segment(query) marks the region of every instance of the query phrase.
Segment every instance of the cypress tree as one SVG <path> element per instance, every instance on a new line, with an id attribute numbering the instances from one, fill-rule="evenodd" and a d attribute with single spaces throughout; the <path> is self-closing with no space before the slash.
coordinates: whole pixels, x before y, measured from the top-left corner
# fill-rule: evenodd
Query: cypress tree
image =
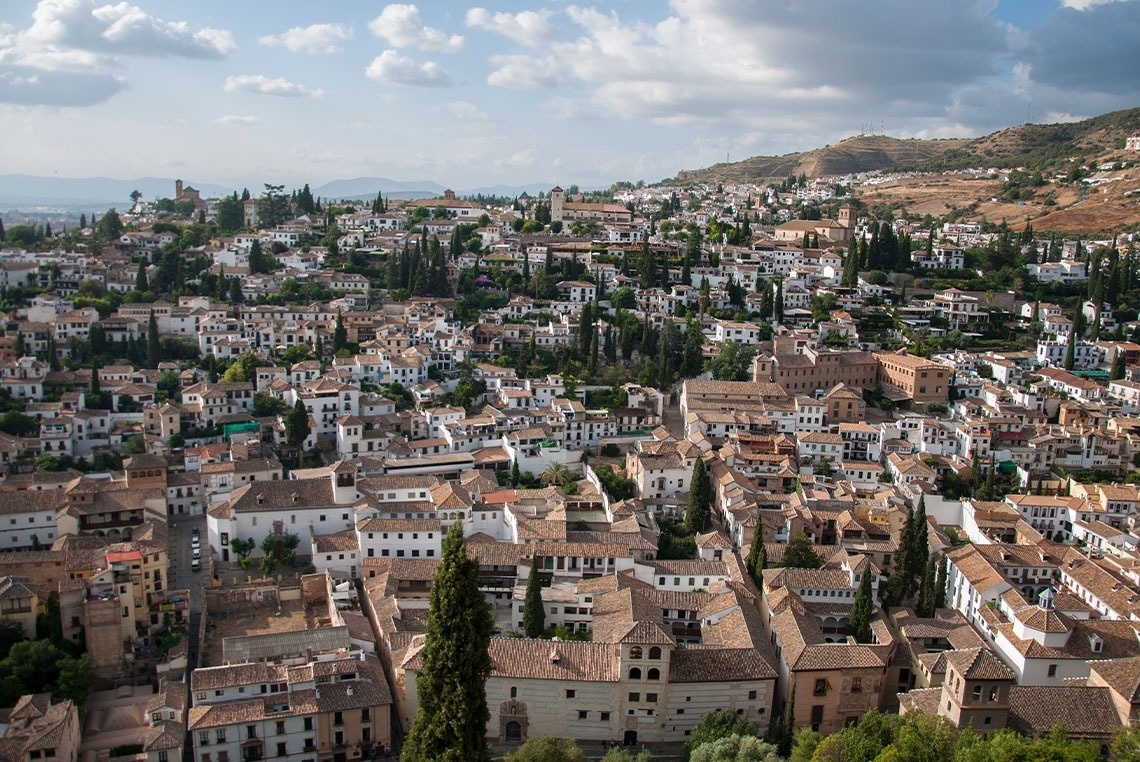
<path id="1" fill-rule="evenodd" d="M 529 638 L 540 638 L 545 628 L 545 611 L 541 595 L 541 585 L 538 568 L 540 558 L 536 555 L 533 560 L 527 582 L 523 610 L 523 628 L 525 635 Z"/>
<path id="2" fill-rule="evenodd" d="M 782 280 L 777 282 L 777 288 L 775 296 L 775 305 L 774 303 L 775 318 L 777 323 L 782 324 L 784 315 L 784 300 L 782 282 Z"/>
<path id="3" fill-rule="evenodd" d="M 1124 351 L 1118 349 L 1114 358 L 1109 375 L 1109 381 L 1114 380 L 1123 379 L 1126 372 Z"/>
<path id="4" fill-rule="evenodd" d="M 135 290 L 141 292 L 149 291 L 149 286 L 145 262 L 140 262 L 138 268 L 136 276 Z"/>
<path id="5" fill-rule="evenodd" d="M 1074 321 L 1074 326 L 1068 337 L 1067 345 L 1063 363 L 1066 370 L 1073 370 L 1075 365 L 1075 348 L 1077 331 L 1076 330 L 1076 321 Z"/>
<path id="6" fill-rule="evenodd" d="M 908 567 L 907 572 L 908 585 L 906 591 L 907 598 L 917 590 L 929 560 L 929 543 L 928 534 L 929 530 L 925 506 L 925 496 L 921 494 L 918 505 L 914 513 L 914 526 L 910 537 L 911 544 L 907 554 Z"/>
<path id="7" fill-rule="evenodd" d="M 872 598 L 871 575 L 873 571 L 869 560 L 865 565 L 852 607 L 847 633 L 852 636 L 860 643 L 869 643 L 872 637 L 871 621 L 874 611 L 874 604 Z"/>
<path id="8" fill-rule="evenodd" d="M 687 533 L 692 534 L 705 531 L 711 515 L 711 508 L 713 493 L 711 484 L 702 459 L 698 457 L 695 461 L 691 481 L 688 501 L 684 517 L 684 525 Z"/>
<path id="9" fill-rule="evenodd" d="M 767 564 L 765 544 L 762 525 L 758 525 L 755 532 L 751 543 L 747 560 L 747 569 L 750 576 L 759 589 L 763 590 L 763 572 Z"/>
<path id="10" fill-rule="evenodd" d="M 333 340 L 333 349 L 334 353 L 346 348 L 348 343 L 347 338 L 347 331 L 344 323 L 342 314 L 338 311 L 335 324 Z"/>
<path id="11" fill-rule="evenodd" d="M 160 359 L 160 345 L 156 318 L 152 309 L 148 322 L 146 345 L 147 359 L 148 367 L 156 369 Z"/>
<path id="12" fill-rule="evenodd" d="M 918 599 L 916 605 L 916 614 L 921 617 L 932 617 L 934 613 L 935 586 L 937 573 L 934 561 L 931 557 L 927 562 L 919 588 Z"/>
<path id="13" fill-rule="evenodd" d="M 935 611 L 945 607 L 946 603 L 947 567 L 947 559 L 945 555 L 941 555 L 938 562 L 933 601 L 933 607 Z"/>
<path id="14" fill-rule="evenodd" d="M 492 614 L 478 587 L 478 565 L 467 557 L 461 522 L 456 522 L 451 528 L 443 545 L 441 562 L 433 580 L 425 644 L 421 654 L 422 666 L 417 678 L 417 694 L 421 703 L 403 749 L 403 759 L 409 762 L 490 762 L 492 754 L 485 735 L 490 715 L 484 686 L 492 668 L 488 651 L 493 623 Z"/>

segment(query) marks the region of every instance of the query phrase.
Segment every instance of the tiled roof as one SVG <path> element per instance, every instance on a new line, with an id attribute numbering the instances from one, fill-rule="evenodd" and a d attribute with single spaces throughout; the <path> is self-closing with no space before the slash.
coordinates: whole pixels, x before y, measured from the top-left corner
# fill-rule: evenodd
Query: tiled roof
<path id="1" fill-rule="evenodd" d="M 996 681 L 1005 680 L 1011 681 L 1015 679 L 1015 674 L 1002 662 L 987 649 L 980 647 L 962 650 L 950 651 L 945 653 L 947 661 L 963 678 L 977 680 L 992 680 Z"/>
<path id="2" fill-rule="evenodd" d="M 777 673 L 758 650 L 750 648 L 734 649 L 690 647 L 676 647 L 670 657 L 669 681 L 675 683 L 698 682 L 729 682 L 774 679 Z"/>
<path id="3" fill-rule="evenodd" d="M 1033 736 L 1047 735 L 1058 723 L 1073 737 L 1087 739 L 1107 739 L 1122 725 L 1107 688 L 1080 686 L 1015 686 L 1010 689 L 1008 727 L 1021 733 Z"/>

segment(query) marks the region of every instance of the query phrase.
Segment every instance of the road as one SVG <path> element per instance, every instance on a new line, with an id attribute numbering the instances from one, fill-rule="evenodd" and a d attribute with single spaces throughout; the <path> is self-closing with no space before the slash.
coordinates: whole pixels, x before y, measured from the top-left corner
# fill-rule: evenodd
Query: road
<path id="1" fill-rule="evenodd" d="M 195 613 L 203 613 L 205 600 L 204 592 L 209 582 L 206 522 L 204 516 L 179 516 L 168 519 L 168 550 L 169 570 L 168 589 L 188 589 L 190 593 L 190 612 Z M 202 545 L 202 569 L 195 573 L 191 568 L 192 553 L 191 546 L 191 535 L 194 528 L 198 528 Z"/>

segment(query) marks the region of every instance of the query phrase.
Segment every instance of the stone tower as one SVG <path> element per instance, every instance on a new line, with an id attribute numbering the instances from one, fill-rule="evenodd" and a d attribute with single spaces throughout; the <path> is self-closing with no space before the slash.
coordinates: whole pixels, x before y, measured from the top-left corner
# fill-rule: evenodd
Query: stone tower
<path id="1" fill-rule="evenodd" d="M 551 221 L 564 221 L 563 217 L 564 213 L 564 192 L 562 188 L 556 186 L 550 190 L 550 201 Z"/>

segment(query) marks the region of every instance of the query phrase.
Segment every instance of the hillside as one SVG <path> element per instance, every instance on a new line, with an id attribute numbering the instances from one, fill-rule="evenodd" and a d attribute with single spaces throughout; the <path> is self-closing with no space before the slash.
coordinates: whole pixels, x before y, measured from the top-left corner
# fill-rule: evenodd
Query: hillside
<path id="1" fill-rule="evenodd" d="M 803 173 L 812 178 L 888 169 L 903 163 L 915 163 L 933 159 L 947 152 L 954 151 L 970 141 L 958 140 L 902 140 L 886 136 L 874 135 L 850 137 L 835 145 L 809 151 L 774 157 L 759 156 L 732 163 L 720 163 L 701 170 L 684 170 L 677 173 L 676 180 L 683 183 L 728 182 L 761 183 Z"/>
<path id="2" fill-rule="evenodd" d="M 1140 132 L 1140 107 L 1106 114 L 1079 122 L 1043 125 L 1031 124 L 1021 125 L 974 139 L 942 140 L 902 140 L 885 136 L 859 136 L 816 150 L 775 157 L 759 156 L 732 163 L 720 163 L 704 169 L 680 171 L 675 178 L 684 183 L 746 182 L 761 183 L 803 173 L 813 178 L 879 170 L 906 169 L 935 172 L 980 167 L 1026 167 L 1043 170 L 1061 167 L 1073 158 L 1082 160 L 1122 146 L 1124 138 Z"/>

